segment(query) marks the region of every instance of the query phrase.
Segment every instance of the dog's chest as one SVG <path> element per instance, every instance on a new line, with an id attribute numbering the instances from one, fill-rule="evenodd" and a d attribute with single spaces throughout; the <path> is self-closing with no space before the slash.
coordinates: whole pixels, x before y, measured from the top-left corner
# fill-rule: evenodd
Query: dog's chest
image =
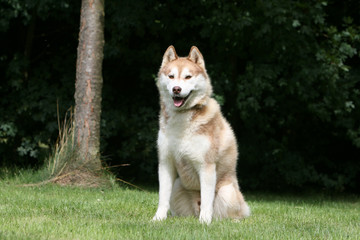
<path id="1" fill-rule="evenodd" d="M 191 115 L 182 114 L 184 115 L 175 116 L 169 119 L 165 127 L 165 137 L 167 141 L 168 151 L 177 161 L 181 160 L 185 158 L 190 161 L 198 162 L 202 162 L 210 146 L 209 137 L 205 135 L 200 134 L 197 132 L 198 124 L 191 121 Z"/>
<path id="2" fill-rule="evenodd" d="M 202 163 L 204 163 L 206 155 L 210 148 L 210 142 L 208 136 L 198 134 L 196 131 L 196 123 L 191 122 L 189 118 L 183 118 L 181 116 L 175 119 L 169 119 L 165 129 L 165 135 L 167 148 L 162 150 L 168 151 L 167 152 L 175 162 L 175 164 L 177 171 L 185 188 L 193 190 L 197 190 L 200 188 L 199 173 Z"/>

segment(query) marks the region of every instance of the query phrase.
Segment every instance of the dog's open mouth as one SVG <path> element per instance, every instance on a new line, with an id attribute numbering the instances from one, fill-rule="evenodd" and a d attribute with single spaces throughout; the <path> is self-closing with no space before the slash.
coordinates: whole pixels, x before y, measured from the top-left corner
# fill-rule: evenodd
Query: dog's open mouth
<path id="1" fill-rule="evenodd" d="M 173 98 L 174 106 L 179 108 L 180 107 L 184 105 L 189 96 L 190 96 L 191 92 L 185 97 L 175 96 Z"/>

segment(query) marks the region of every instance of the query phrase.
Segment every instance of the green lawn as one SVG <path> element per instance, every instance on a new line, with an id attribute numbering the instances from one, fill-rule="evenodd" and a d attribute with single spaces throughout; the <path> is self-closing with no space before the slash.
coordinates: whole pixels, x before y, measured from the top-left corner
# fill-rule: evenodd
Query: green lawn
<path id="1" fill-rule="evenodd" d="M 155 239 L 360 239 L 360 198 L 354 196 L 334 197 L 330 198 L 322 195 L 295 196 L 271 194 L 258 194 L 244 193 L 252 210 L 252 216 L 240 222 L 234 222 L 230 220 L 214 221 L 210 226 L 202 225 L 194 218 L 170 218 L 162 222 L 151 222 L 150 220 L 155 212 L 157 204 L 157 192 L 147 192 L 138 190 L 115 187 L 108 189 L 97 189 L 66 187 L 51 185 L 36 187 L 21 187 L 10 181 L 1 181 L 0 186 L 0 239 Z"/>

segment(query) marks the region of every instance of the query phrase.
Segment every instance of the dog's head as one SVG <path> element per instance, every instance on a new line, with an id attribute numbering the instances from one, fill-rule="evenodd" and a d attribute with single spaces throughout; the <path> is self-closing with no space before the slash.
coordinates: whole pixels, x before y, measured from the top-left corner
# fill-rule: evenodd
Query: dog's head
<path id="1" fill-rule="evenodd" d="M 162 102 L 170 109 L 179 110 L 184 110 L 189 109 L 197 105 L 201 105 L 206 104 L 207 98 L 211 96 L 212 90 L 210 80 L 206 72 L 205 63 L 202 55 L 197 47 L 193 46 L 190 51 L 188 57 L 178 57 L 174 47 L 170 46 L 166 51 L 163 57 L 162 63 L 158 75 L 157 86 L 158 86 Z"/>

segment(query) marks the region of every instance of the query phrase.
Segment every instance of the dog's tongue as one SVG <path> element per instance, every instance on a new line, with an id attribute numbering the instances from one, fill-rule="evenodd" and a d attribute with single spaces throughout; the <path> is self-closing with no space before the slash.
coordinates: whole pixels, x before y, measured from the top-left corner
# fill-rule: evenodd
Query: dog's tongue
<path id="1" fill-rule="evenodd" d="M 175 107 L 179 107 L 183 104 L 185 99 L 184 98 L 176 97 L 174 98 L 173 99 Z"/>

